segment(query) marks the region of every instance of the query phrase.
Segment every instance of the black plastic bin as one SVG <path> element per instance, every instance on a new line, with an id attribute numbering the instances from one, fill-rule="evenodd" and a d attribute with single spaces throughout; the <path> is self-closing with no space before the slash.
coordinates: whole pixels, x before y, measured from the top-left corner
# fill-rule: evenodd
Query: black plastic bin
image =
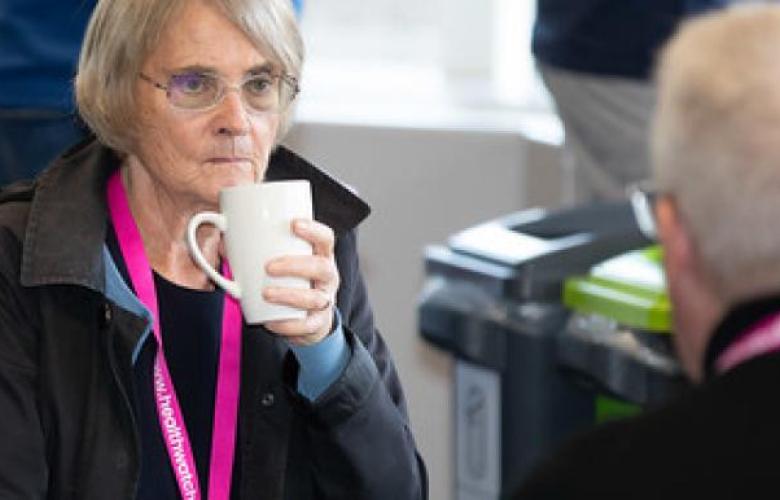
<path id="1" fill-rule="evenodd" d="M 587 271 L 593 264 L 616 254 L 648 244 L 648 240 L 638 230 L 628 203 L 608 203 L 555 211 L 533 209 L 506 216 L 466 230 L 451 237 L 446 246 L 430 246 L 425 253 L 427 279 L 419 304 L 419 330 L 424 339 L 454 355 L 456 486 L 456 500 L 488 500 L 506 498 L 526 476 L 532 467 L 564 438 L 595 423 L 594 392 L 559 367 L 556 358 L 556 339 L 564 329 L 571 313 L 561 304 L 562 282 L 569 276 Z"/>

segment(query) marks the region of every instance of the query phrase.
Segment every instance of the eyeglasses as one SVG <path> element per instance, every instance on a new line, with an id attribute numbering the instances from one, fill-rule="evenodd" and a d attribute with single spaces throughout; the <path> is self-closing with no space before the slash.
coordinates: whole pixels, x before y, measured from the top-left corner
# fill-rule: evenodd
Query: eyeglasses
<path id="1" fill-rule="evenodd" d="M 190 110 L 205 111 L 216 107 L 230 90 L 239 91 L 243 102 L 250 110 L 263 113 L 284 111 L 300 91 L 297 79 L 287 74 L 260 73 L 248 76 L 237 86 L 230 86 L 220 75 L 200 72 L 187 72 L 173 75 L 169 78 L 167 85 L 158 82 L 143 73 L 139 73 L 140 78 L 157 88 L 165 91 L 169 101 L 175 108 Z"/>
<path id="2" fill-rule="evenodd" d="M 631 185 L 628 189 L 629 198 L 635 219 L 640 230 L 647 238 L 654 241 L 657 240 L 657 234 L 654 209 L 656 200 L 662 193 L 651 180 L 644 180 Z"/>

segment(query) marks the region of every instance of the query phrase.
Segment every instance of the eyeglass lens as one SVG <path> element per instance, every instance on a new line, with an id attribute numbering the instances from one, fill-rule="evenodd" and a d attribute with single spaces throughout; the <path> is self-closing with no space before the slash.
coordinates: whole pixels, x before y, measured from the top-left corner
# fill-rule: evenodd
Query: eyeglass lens
<path id="1" fill-rule="evenodd" d="M 224 96 L 227 90 L 231 89 L 219 76 L 201 73 L 185 73 L 172 76 L 168 86 L 168 96 L 174 106 L 187 109 L 204 109 L 216 105 Z M 240 87 L 241 96 L 245 105 L 256 111 L 274 111 L 286 104 L 287 95 L 283 96 L 280 87 L 283 81 L 280 77 L 269 74 L 259 74 L 250 77 L 243 81 Z"/>

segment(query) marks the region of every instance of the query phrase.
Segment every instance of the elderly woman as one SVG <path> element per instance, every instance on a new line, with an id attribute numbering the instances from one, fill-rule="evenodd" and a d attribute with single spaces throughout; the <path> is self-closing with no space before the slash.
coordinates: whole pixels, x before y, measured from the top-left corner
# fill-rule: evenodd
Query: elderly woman
<path id="1" fill-rule="evenodd" d="M 425 474 L 410 432 L 402 390 L 387 348 L 375 329 L 356 255 L 355 226 L 369 213 L 366 205 L 346 188 L 278 144 L 289 124 L 289 107 L 298 90 L 303 51 L 289 0 L 100 0 L 86 34 L 75 88 L 80 111 L 97 136 L 64 154 L 34 182 L 7 188 L 0 199 L 0 498 L 147 499 L 414 499 L 426 497 Z M 216 207 L 220 189 L 256 179 L 309 179 L 313 189 L 315 221 L 294 225 L 295 234 L 312 244 L 314 256 L 277 258 L 266 266 L 273 275 L 303 277 L 314 284 L 309 290 L 264 289 L 265 300 L 307 310 L 307 318 L 250 326 L 228 318 L 225 295 L 196 267 L 185 245 L 185 228 L 193 213 Z M 213 266 L 221 260 L 220 234 L 203 230 L 198 239 Z M 221 353 L 240 349 L 240 368 L 222 364 Z M 117 230 L 123 208 L 134 223 L 133 231 Z M 241 339 L 232 346 L 226 339 L 232 325 Z M 155 376 L 160 369 L 170 374 L 170 380 Z M 159 398 L 161 387 L 173 396 Z M 160 308 L 154 321 L 149 311 Z"/>

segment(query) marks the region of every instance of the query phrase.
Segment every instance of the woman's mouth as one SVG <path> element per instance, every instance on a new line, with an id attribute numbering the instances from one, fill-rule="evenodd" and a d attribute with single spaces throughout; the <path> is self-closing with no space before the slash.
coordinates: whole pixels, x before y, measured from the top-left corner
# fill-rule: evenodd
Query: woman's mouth
<path id="1" fill-rule="evenodd" d="M 208 159 L 208 163 L 219 167 L 234 168 L 247 173 L 254 171 L 252 159 L 245 157 L 213 157 Z"/>

